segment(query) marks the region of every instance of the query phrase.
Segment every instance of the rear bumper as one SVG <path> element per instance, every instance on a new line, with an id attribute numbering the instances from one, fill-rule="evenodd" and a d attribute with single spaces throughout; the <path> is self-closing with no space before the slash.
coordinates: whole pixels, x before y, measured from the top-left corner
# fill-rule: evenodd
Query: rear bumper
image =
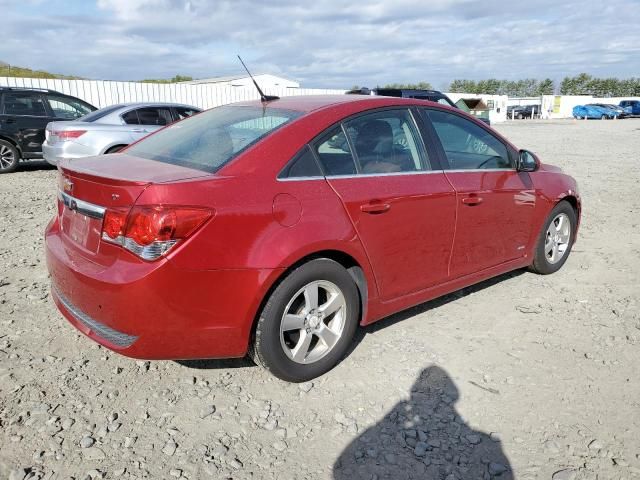
<path id="1" fill-rule="evenodd" d="M 52 282 L 52 296 L 59 310 L 74 327 L 99 344 L 126 356 L 143 359 L 192 359 L 241 357 L 246 354 L 253 321 L 260 303 L 270 284 L 280 272 L 276 270 L 185 270 L 176 268 L 171 261 L 164 259 L 154 262 L 145 262 L 124 251 L 119 259 L 109 266 L 99 266 L 78 254 L 57 229 L 57 221 L 52 221 L 46 232 L 46 259 Z"/>
<path id="2" fill-rule="evenodd" d="M 58 142 L 52 145 L 45 141 L 42 146 L 44 159 L 49 163 L 56 166 L 61 160 L 66 159 L 81 158 L 89 156 L 97 155 L 100 153 L 97 149 L 71 141 Z"/>

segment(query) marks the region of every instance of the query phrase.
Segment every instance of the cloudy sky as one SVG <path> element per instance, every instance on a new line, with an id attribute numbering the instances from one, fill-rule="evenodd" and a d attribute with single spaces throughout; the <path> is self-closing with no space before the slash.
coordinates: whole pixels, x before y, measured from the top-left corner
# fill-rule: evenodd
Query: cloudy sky
<path id="1" fill-rule="evenodd" d="M 0 0 L 3 29 L 0 44 L 0 61 L 21 66 L 96 79 L 128 80 L 171 77 L 177 73 L 198 78 L 239 73 L 236 53 L 241 54 L 254 73 L 272 73 L 296 79 L 306 87 L 348 88 L 354 85 L 374 86 L 394 82 L 426 81 L 443 90 L 453 78 L 554 78 L 585 72 L 598 76 L 640 77 L 640 0 L 579 0 L 555 1 L 487 0 L 374 0 L 348 3 L 336 0 L 295 1 L 231 0 Z"/>

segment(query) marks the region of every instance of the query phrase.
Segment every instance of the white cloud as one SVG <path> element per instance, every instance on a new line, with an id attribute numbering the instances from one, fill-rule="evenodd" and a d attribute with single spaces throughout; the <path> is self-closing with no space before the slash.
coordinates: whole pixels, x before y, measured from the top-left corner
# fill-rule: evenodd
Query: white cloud
<path id="1" fill-rule="evenodd" d="M 497 78 L 549 77 L 556 78 L 584 71 L 603 76 L 637 76 L 640 63 L 640 4 L 634 0 L 610 0 L 605 8 L 601 3 L 572 0 L 559 5 L 549 0 L 525 3 L 496 0 L 373 1 L 345 5 L 335 0 L 303 4 L 290 0 L 274 3 L 249 0 L 97 0 L 97 8 L 78 14 L 66 10 L 62 1 L 43 15 L 35 15 L 0 0 L 5 18 L 4 40 L 0 46 L 0 59 L 16 64 L 96 78 L 135 79 L 185 74 L 202 77 L 239 72 L 235 53 L 243 55 L 253 71 L 281 74 L 301 80 L 304 86 L 343 87 L 426 80 L 442 89 L 452 78 Z"/>

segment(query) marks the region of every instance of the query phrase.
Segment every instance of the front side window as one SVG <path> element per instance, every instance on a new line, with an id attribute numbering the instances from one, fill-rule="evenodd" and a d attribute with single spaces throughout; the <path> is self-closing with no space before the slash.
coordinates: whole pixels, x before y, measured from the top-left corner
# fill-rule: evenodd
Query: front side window
<path id="1" fill-rule="evenodd" d="M 47 94 L 46 97 L 55 118 L 66 119 L 76 119 L 89 113 L 93 110 L 87 105 L 80 101 L 57 95 Z"/>
<path id="2" fill-rule="evenodd" d="M 442 145 L 449 164 L 449 170 L 486 169 L 495 169 L 512 168 L 507 148 L 503 143 L 486 130 L 472 121 L 455 114 L 443 111 L 422 109 L 423 113 L 431 122 Z"/>
<path id="3" fill-rule="evenodd" d="M 272 108 L 241 106 L 225 106 L 212 109 L 179 122 L 148 137 L 128 148 L 127 153 L 139 157 L 211 172 L 215 172 L 236 156 L 280 127 L 300 116 L 301 112 Z"/>
<path id="4" fill-rule="evenodd" d="M 9 115 L 32 116 L 46 117 L 47 115 L 46 108 L 41 96 L 39 94 L 25 93 L 19 93 L 5 93 L 4 98 L 4 113 Z"/>
<path id="5" fill-rule="evenodd" d="M 386 110 L 358 117 L 345 123 L 345 129 L 355 150 L 355 154 L 359 167 L 359 173 L 366 174 L 408 172 L 413 172 L 430 169 L 424 150 L 420 142 L 418 133 L 409 110 Z"/>

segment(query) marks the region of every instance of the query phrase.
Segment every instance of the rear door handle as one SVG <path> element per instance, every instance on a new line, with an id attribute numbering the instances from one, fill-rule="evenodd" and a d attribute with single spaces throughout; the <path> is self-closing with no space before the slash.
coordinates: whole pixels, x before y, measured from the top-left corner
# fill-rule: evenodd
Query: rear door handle
<path id="1" fill-rule="evenodd" d="M 149 131 L 143 128 L 135 128 L 131 130 L 132 132 L 141 133 L 146 133 Z"/>
<path id="2" fill-rule="evenodd" d="M 365 213 L 374 214 L 379 214 L 384 213 L 390 210 L 391 206 L 389 203 L 371 203 L 365 204 L 360 207 L 361 211 Z"/>
<path id="3" fill-rule="evenodd" d="M 469 206 L 473 206 L 481 204 L 483 202 L 483 198 L 478 196 L 468 196 L 470 197 L 465 197 L 462 199 L 462 203 Z"/>

